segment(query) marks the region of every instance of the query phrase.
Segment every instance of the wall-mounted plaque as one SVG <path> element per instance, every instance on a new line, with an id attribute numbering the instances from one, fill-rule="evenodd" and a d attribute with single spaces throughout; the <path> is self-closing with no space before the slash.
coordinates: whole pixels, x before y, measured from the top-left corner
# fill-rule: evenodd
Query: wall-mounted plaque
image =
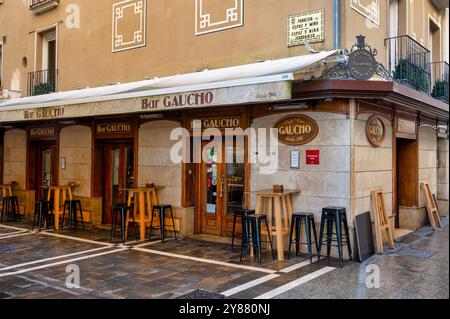
<path id="1" fill-rule="evenodd" d="M 384 124 L 381 118 L 377 116 L 372 116 L 367 122 L 366 131 L 366 135 L 368 139 L 368 140 L 372 145 L 377 147 L 381 146 L 385 138 L 386 131 L 385 128 Z"/>
<path id="2" fill-rule="evenodd" d="M 398 119 L 397 122 L 397 137 L 409 139 L 416 139 L 417 137 L 416 131 L 417 129 L 417 122 L 413 120 Z"/>
<path id="3" fill-rule="evenodd" d="M 308 12 L 288 17 L 288 47 L 303 45 L 307 42 L 308 43 L 315 43 L 324 41 L 324 10 L 317 10 L 319 11 Z"/>
<path id="4" fill-rule="evenodd" d="M 318 124 L 311 118 L 303 115 L 296 115 L 294 116 L 289 116 L 280 120 L 280 121 L 275 124 L 275 127 L 278 131 L 278 138 L 281 143 L 289 145 L 303 145 L 311 142 L 317 137 L 319 130 Z"/>
<path id="5" fill-rule="evenodd" d="M 309 165 L 320 165 L 320 150 L 307 150 L 306 153 L 306 164 Z"/>

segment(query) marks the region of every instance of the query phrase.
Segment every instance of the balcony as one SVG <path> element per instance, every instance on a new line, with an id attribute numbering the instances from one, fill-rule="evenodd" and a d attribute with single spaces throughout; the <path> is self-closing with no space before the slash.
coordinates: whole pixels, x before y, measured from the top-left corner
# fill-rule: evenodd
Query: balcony
<path id="1" fill-rule="evenodd" d="M 47 94 L 56 92 L 57 88 L 58 69 L 52 69 L 50 70 L 45 70 L 34 72 L 28 73 L 28 96 L 33 96 Z"/>
<path id="2" fill-rule="evenodd" d="M 37 15 L 52 9 L 58 6 L 59 4 L 59 0 L 29 0 L 29 8 L 33 13 Z"/>
<path id="3" fill-rule="evenodd" d="M 443 61 L 441 62 L 437 62 L 431 63 L 432 79 L 432 85 L 433 85 L 431 93 L 434 98 L 439 99 L 443 101 L 448 104 L 449 102 L 449 64 Z"/>
<path id="4" fill-rule="evenodd" d="M 387 48 L 388 56 L 388 69 L 391 73 L 395 81 L 411 87 L 430 95 L 431 93 L 431 56 L 430 51 L 409 36 L 399 36 L 385 39 L 385 47 Z"/>

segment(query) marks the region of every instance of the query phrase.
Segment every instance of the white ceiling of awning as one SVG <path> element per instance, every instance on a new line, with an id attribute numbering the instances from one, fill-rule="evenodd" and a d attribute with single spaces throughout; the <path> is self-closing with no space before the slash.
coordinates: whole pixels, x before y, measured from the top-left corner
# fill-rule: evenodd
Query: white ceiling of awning
<path id="1" fill-rule="evenodd" d="M 276 60 L 271 60 L 263 62 L 192 73 L 121 84 L 63 92 L 37 96 L 27 97 L 5 101 L 0 103 L 0 107 L 6 107 L 12 109 L 45 105 L 50 105 L 67 104 L 71 101 L 81 100 L 94 102 L 98 99 L 103 99 L 107 96 L 113 97 L 116 95 L 122 95 L 126 93 L 141 93 L 145 91 L 157 90 L 165 88 L 171 88 L 182 87 L 251 78 L 287 73 L 293 73 L 305 69 L 322 60 L 339 52 L 335 50 L 333 51 L 326 51 L 314 54 L 300 56 Z"/>

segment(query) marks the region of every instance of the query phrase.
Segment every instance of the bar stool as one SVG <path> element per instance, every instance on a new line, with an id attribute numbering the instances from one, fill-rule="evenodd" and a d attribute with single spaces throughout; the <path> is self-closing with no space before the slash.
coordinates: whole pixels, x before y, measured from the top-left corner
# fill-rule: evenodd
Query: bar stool
<path id="1" fill-rule="evenodd" d="M 4 219 L 5 215 L 6 216 L 7 222 L 11 220 L 11 218 L 14 223 L 16 220 L 17 216 L 20 223 L 21 218 L 19 209 L 19 205 L 17 196 L 4 196 L 2 200 L 1 222 L 3 223 Z"/>
<path id="2" fill-rule="evenodd" d="M 121 233 L 122 243 L 125 244 L 126 238 L 125 240 L 126 234 L 126 232 L 128 228 L 128 225 L 124 225 L 126 224 L 126 220 L 127 214 L 128 211 L 133 212 L 133 208 L 132 207 L 128 207 L 122 204 L 117 206 L 113 209 L 112 216 L 112 221 L 110 238 L 110 242 L 112 242 L 113 237 L 115 234 L 116 229 L 117 225 L 117 218 L 120 217 L 120 227 Z M 134 227 L 135 240 L 138 241 L 137 224 L 134 218 L 134 214 L 131 214 L 133 227 Z"/>
<path id="3" fill-rule="evenodd" d="M 35 201 L 35 208 L 33 222 L 33 230 L 38 227 L 40 232 L 43 222 L 47 223 L 46 224 L 46 228 L 49 229 L 52 224 L 54 230 L 56 230 L 55 225 L 55 217 L 53 212 L 53 208 L 51 207 L 51 203 L 45 200 L 40 200 L 42 201 Z"/>
<path id="4" fill-rule="evenodd" d="M 291 249 L 293 240 L 294 228 L 295 230 L 295 240 L 296 256 L 299 256 L 300 248 L 299 250 L 300 245 L 306 245 L 308 249 L 308 258 L 312 263 L 312 256 L 313 258 L 312 249 L 312 244 L 314 243 L 316 248 L 316 252 L 320 251 L 319 250 L 318 245 L 317 235 L 315 227 L 314 214 L 310 213 L 297 213 L 292 215 L 292 218 L 290 234 L 288 256 L 289 260 L 291 256 Z M 306 238 L 306 242 L 301 243 L 301 225 L 303 221 L 305 228 Z M 311 229 L 314 236 L 314 242 L 312 242 Z"/>
<path id="5" fill-rule="evenodd" d="M 342 268 L 343 264 L 343 246 L 347 245 L 348 249 L 349 259 L 352 260 L 352 253 L 347 219 L 346 214 L 346 209 L 342 207 L 327 207 L 322 209 L 322 215 L 320 229 L 319 249 L 318 253 L 319 261 L 321 256 L 321 251 L 323 243 L 325 223 L 327 227 L 326 237 L 327 241 L 327 258 L 330 258 L 331 248 L 333 246 L 338 247 L 339 257 L 339 262 Z M 333 224 L 335 224 L 336 229 L 336 233 L 333 232 Z M 343 241 L 343 234 L 346 237 Z M 341 233 L 344 229 L 345 234 Z M 335 242 L 338 244 L 331 244 Z M 342 230 L 342 224 L 344 225 Z"/>
<path id="6" fill-rule="evenodd" d="M 236 231 L 237 218 L 239 217 L 241 218 L 241 222 L 242 226 L 244 222 L 244 217 L 248 215 L 252 215 L 255 214 L 255 210 L 251 210 L 241 209 L 242 210 L 238 210 L 234 211 L 233 229 L 232 236 L 232 249 L 234 249 L 234 243 L 235 239 Z"/>
<path id="7" fill-rule="evenodd" d="M 76 231 L 77 227 L 77 214 L 79 210 L 82 224 L 82 229 L 84 229 L 83 210 L 82 212 L 81 201 L 79 200 L 66 200 L 64 204 L 63 215 L 62 217 L 61 230 L 63 230 L 66 212 L 66 208 L 68 212 L 69 224 L 69 230 L 72 229 L 73 224 Z"/>
<path id="8" fill-rule="evenodd" d="M 269 227 L 266 215 L 252 215 L 248 215 L 244 217 L 243 228 L 243 232 L 241 248 L 241 252 L 240 261 L 242 262 L 244 251 L 244 247 L 248 253 L 249 252 L 251 243 L 253 244 L 253 249 L 255 257 L 258 261 L 258 263 L 261 263 L 262 256 L 262 252 L 261 227 L 261 223 L 264 222 L 266 227 L 268 239 L 269 239 L 270 247 L 273 259 L 276 260 L 274 251 Z"/>
<path id="9" fill-rule="evenodd" d="M 149 241 L 150 239 L 151 241 L 153 228 L 157 228 L 158 227 L 153 227 L 153 223 L 154 215 L 157 209 L 159 211 L 160 221 L 160 227 L 161 241 L 165 241 L 165 216 L 166 210 L 169 210 L 171 216 L 173 229 L 173 234 L 176 241 L 177 239 L 174 220 L 172 206 L 167 204 L 160 204 L 158 205 L 154 205 L 152 208 L 152 212 L 150 228 L 150 234 Z"/>

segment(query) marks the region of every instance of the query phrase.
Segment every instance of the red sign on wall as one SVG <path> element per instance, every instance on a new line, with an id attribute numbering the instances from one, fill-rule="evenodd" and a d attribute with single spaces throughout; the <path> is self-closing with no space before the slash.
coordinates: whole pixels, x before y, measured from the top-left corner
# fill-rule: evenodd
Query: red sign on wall
<path id="1" fill-rule="evenodd" d="M 309 165 L 319 165 L 320 163 L 320 151 L 318 150 L 307 150 L 306 153 L 306 164 Z"/>

